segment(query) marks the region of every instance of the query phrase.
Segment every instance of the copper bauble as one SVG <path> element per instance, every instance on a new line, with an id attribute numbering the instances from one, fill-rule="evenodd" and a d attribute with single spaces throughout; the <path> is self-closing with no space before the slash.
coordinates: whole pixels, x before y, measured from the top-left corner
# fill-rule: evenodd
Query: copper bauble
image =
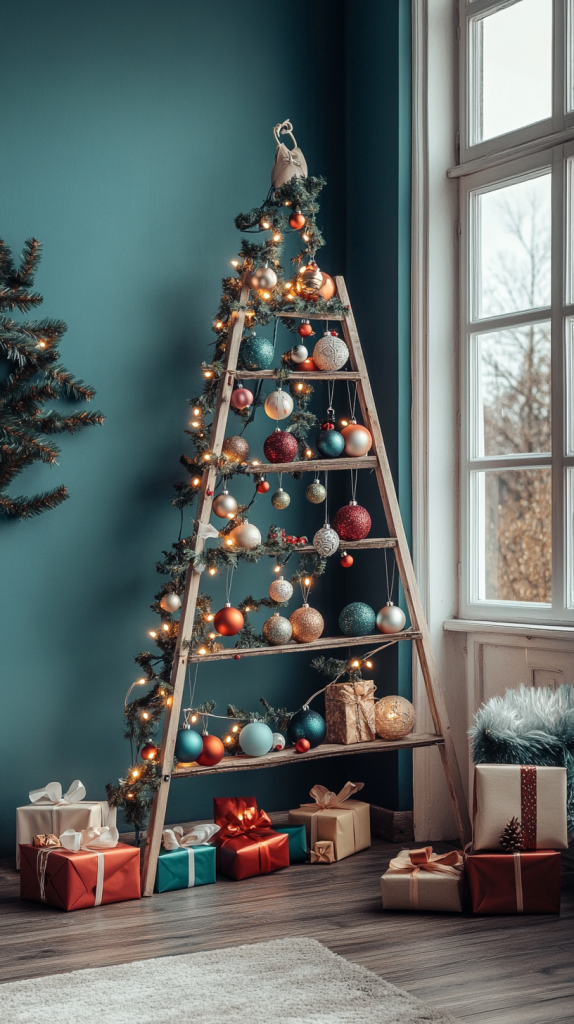
<path id="1" fill-rule="evenodd" d="M 317 370 L 317 367 L 311 357 L 307 357 L 303 362 L 299 364 L 299 369 L 306 372 L 312 372 Z"/>
<path id="2" fill-rule="evenodd" d="M 290 621 L 293 629 L 293 638 L 297 643 L 304 643 L 316 641 L 322 634 L 324 629 L 324 622 L 323 618 L 319 612 L 305 604 L 303 606 L 295 610 L 290 617 Z"/>
<path id="3" fill-rule="evenodd" d="M 142 748 L 140 754 L 143 760 L 153 761 L 157 758 L 158 754 L 158 749 L 156 745 L 149 740 Z"/>
<path id="4" fill-rule="evenodd" d="M 203 747 L 202 752 L 197 758 L 197 764 L 208 767 L 212 767 L 220 762 L 224 756 L 225 750 L 223 743 L 220 738 L 206 733 L 203 737 Z"/>
<path id="5" fill-rule="evenodd" d="M 334 280 L 328 275 L 322 272 L 322 284 L 317 293 L 319 297 L 326 301 L 333 297 L 336 291 L 336 286 Z"/>
<path id="6" fill-rule="evenodd" d="M 308 357 L 308 350 L 304 345 L 300 344 L 294 346 L 290 353 L 290 358 L 292 362 L 298 365 L 304 362 Z"/>
<path id="7" fill-rule="evenodd" d="M 238 507 L 236 499 L 227 492 L 229 491 L 225 490 L 214 499 L 212 508 L 215 515 L 221 518 L 233 519 L 237 511 Z"/>
<path id="8" fill-rule="evenodd" d="M 176 593 L 168 593 L 160 600 L 160 605 L 163 610 L 170 613 L 176 612 L 181 606 L 181 598 Z"/>
<path id="9" fill-rule="evenodd" d="M 400 696 L 387 696 L 375 703 L 375 728 L 378 736 L 386 740 L 398 740 L 411 733 L 415 725 L 415 709 L 409 701 Z"/>
<path id="10" fill-rule="evenodd" d="M 342 554 L 340 561 L 342 567 L 347 568 L 351 567 L 354 562 L 354 558 L 345 551 Z"/>
<path id="11" fill-rule="evenodd" d="M 355 423 L 352 423 L 343 428 L 341 432 L 345 441 L 345 446 L 344 451 L 346 456 L 353 457 L 362 457 L 367 455 L 372 445 L 372 435 L 366 427 Z"/>
<path id="12" fill-rule="evenodd" d="M 317 341 L 313 353 L 313 361 L 319 370 L 331 372 L 336 371 L 342 368 L 349 358 L 349 351 L 347 346 L 343 339 L 339 338 L 336 332 L 332 332 L 326 331 L 322 338 Z"/>
<path id="13" fill-rule="evenodd" d="M 222 447 L 222 454 L 226 455 L 229 459 L 235 460 L 240 462 L 246 460 L 249 455 L 249 444 L 242 436 L 231 436 L 224 439 Z"/>
<path id="14" fill-rule="evenodd" d="M 296 455 L 298 450 L 298 443 L 294 435 L 286 431 L 281 431 L 277 430 L 268 437 L 264 443 L 264 453 L 269 463 L 285 463 L 292 462 Z"/>
<path id="15" fill-rule="evenodd" d="M 291 639 L 292 635 L 292 626 L 290 620 L 276 613 L 265 621 L 262 628 L 263 635 L 268 644 L 272 646 L 276 646 L 288 643 Z"/>
<path id="16" fill-rule="evenodd" d="M 289 223 L 290 227 L 294 230 L 301 230 L 304 226 L 306 222 L 305 216 L 298 210 L 292 213 L 289 219 Z"/>
<path id="17" fill-rule="evenodd" d="M 406 623 L 406 617 L 401 608 L 389 601 L 379 612 L 377 616 L 377 629 L 382 633 L 388 634 L 402 631 Z"/>
<path id="18" fill-rule="evenodd" d="M 290 394 L 279 389 L 268 395 L 265 400 L 264 407 L 266 414 L 271 418 L 275 420 L 281 420 L 291 415 L 294 403 Z"/>
<path id="19" fill-rule="evenodd" d="M 289 506 L 291 499 L 289 494 L 280 487 L 273 495 L 271 499 L 272 505 L 279 510 L 283 510 Z"/>
<path id="20" fill-rule="evenodd" d="M 358 540 L 362 540 L 369 534 L 371 527 L 371 519 L 367 510 L 360 506 L 354 501 L 338 510 L 333 521 L 333 526 L 341 539 L 345 541 Z"/>
<path id="21" fill-rule="evenodd" d="M 267 493 L 270 488 L 270 483 L 264 479 L 259 479 L 256 484 L 256 491 L 259 493 Z"/>
<path id="22" fill-rule="evenodd" d="M 316 263 L 310 263 L 306 266 L 301 268 L 296 281 L 296 289 L 299 295 L 305 298 L 309 298 L 317 294 L 319 289 L 323 283 L 323 275 Z"/>
<path id="23" fill-rule="evenodd" d="M 228 535 L 228 539 L 232 540 L 233 544 L 239 548 L 246 550 L 251 550 L 257 548 L 261 543 L 261 536 L 260 532 L 256 526 L 245 521 L 232 529 Z"/>
<path id="24" fill-rule="evenodd" d="M 231 606 L 228 601 L 224 607 L 216 613 L 213 622 L 214 629 L 223 636 L 233 636 L 240 632 L 244 624 L 244 617 L 240 610 Z"/>
<path id="25" fill-rule="evenodd" d="M 232 393 L 230 401 L 232 406 L 237 409 L 243 409 L 253 405 L 254 397 L 252 392 L 246 388 L 241 387 L 234 390 Z"/>
<path id="26" fill-rule="evenodd" d="M 313 331 L 312 326 L 309 321 L 303 320 L 298 328 L 298 333 L 300 337 L 308 337 L 312 335 Z"/>
<path id="27" fill-rule="evenodd" d="M 269 597 L 273 600 L 279 603 L 287 602 L 293 596 L 293 585 L 281 575 L 278 579 L 273 580 L 269 587 Z"/>

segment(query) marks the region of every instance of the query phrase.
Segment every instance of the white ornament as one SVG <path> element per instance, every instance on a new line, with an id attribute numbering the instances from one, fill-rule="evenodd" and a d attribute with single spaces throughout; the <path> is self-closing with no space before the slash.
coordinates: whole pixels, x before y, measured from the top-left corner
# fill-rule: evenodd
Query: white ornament
<path id="1" fill-rule="evenodd" d="M 285 748 L 286 744 L 286 739 L 282 734 L 278 732 L 274 732 L 273 737 L 272 750 L 281 750 Z"/>
<path id="2" fill-rule="evenodd" d="M 290 357 L 293 363 L 299 364 L 308 358 L 308 350 L 303 344 L 299 344 L 294 346 L 290 353 Z"/>
<path id="3" fill-rule="evenodd" d="M 340 541 L 339 535 L 328 525 L 326 525 L 314 534 L 313 545 L 315 549 L 321 557 L 329 557 L 338 550 Z"/>
<path id="4" fill-rule="evenodd" d="M 389 601 L 378 613 L 376 622 L 379 632 L 387 634 L 400 632 L 404 627 L 406 622 L 406 618 L 405 614 L 400 607 L 394 605 Z"/>
<path id="5" fill-rule="evenodd" d="M 292 397 L 287 393 L 281 390 L 276 390 L 267 396 L 264 405 L 265 411 L 269 417 L 275 420 L 281 420 L 292 414 L 294 404 Z"/>
<path id="6" fill-rule="evenodd" d="M 341 369 L 345 364 L 349 357 L 349 351 L 347 346 L 343 339 L 339 338 L 336 333 L 326 332 L 323 336 L 315 345 L 312 358 L 314 363 L 320 370 L 327 371 L 335 371 Z"/>
<path id="7" fill-rule="evenodd" d="M 269 587 L 269 595 L 271 599 L 279 603 L 283 603 L 289 600 L 293 594 L 293 587 L 291 583 L 282 576 L 277 579 L 273 580 Z"/>
<path id="8" fill-rule="evenodd" d="M 261 543 L 261 534 L 257 527 L 245 521 L 229 532 L 228 539 L 231 539 L 234 545 L 245 550 L 249 550 L 257 548 Z"/>
<path id="9" fill-rule="evenodd" d="M 265 267 L 261 267 L 256 269 L 251 279 L 251 289 L 272 289 L 276 286 L 278 278 L 273 268 L 272 268 L 267 265 Z"/>
<path id="10" fill-rule="evenodd" d="M 170 613 L 173 613 L 181 607 L 181 598 L 176 594 L 172 593 L 168 593 L 161 599 L 160 604 L 163 610 Z"/>

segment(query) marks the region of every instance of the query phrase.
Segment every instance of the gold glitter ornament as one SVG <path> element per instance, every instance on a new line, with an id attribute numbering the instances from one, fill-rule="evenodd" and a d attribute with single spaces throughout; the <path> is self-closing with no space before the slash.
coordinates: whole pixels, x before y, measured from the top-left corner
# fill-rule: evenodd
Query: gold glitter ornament
<path id="1" fill-rule="evenodd" d="M 375 703 L 375 727 L 378 737 L 387 740 L 398 740 L 412 732 L 415 724 L 415 709 L 409 701 L 400 696 L 387 696 Z"/>
<path id="2" fill-rule="evenodd" d="M 221 452 L 229 458 L 240 462 L 246 460 L 249 455 L 249 444 L 245 439 L 239 436 L 231 436 L 224 439 Z"/>
<path id="3" fill-rule="evenodd" d="M 294 640 L 299 643 L 306 643 L 315 641 L 322 635 L 324 628 L 324 621 L 322 615 L 316 610 L 312 608 L 306 603 L 300 608 L 295 610 L 290 617 L 290 622 L 292 626 Z"/>
<path id="4" fill-rule="evenodd" d="M 318 480 L 314 480 L 306 489 L 306 497 L 308 501 L 314 504 L 319 504 L 326 500 L 326 489 Z"/>
<path id="5" fill-rule="evenodd" d="M 276 509 L 283 510 L 289 506 L 291 499 L 288 493 L 281 488 L 279 488 L 272 496 L 271 500 L 272 504 Z"/>
<path id="6" fill-rule="evenodd" d="M 292 626 L 290 620 L 276 613 L 265 621 L 262 628 L 263 635 L 268 644 L 272 646 L 276 646 L 288 643 L 292 637 Z"/>

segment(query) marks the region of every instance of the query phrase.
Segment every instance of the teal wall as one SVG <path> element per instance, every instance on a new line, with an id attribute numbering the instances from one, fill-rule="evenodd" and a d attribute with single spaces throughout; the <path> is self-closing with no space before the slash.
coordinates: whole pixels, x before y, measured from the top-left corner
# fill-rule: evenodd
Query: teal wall
<path id="1" fill-rule="evenodd" d="M 328 177 L 320 218 L 328 241 L 320 264 L 332 274 L 346 271 L 405 512 L 409 502 L 408 266 L 409 6 L 407 1 L 377 2 L 274 5 L 261 21 L 227 0 L 208 5 L 170 0 L 159 6 L 146 0 L 101 0 L 96 4 L 32 0 L 0 12 L 4 48 L 0 116 L 3 146 L 0 232 L 15 250 L 32 234 L 44 244 L 44 258 L 36 283 L 46 300 L 40 314 L 64 318 L 70 327 L 60 351 L 67 368 L 94 385 L 106 424 L 63 442 L 59 467 L 33 469 L 21 480 L 27 490 L 65 483 L 72 497 L 59 509 L 29 523 L 0 523 L 0 602 L 4 772 L 0 809 L 2 854 L 12 854 L 14 807 L 26 801 L 29 789 L 58 778 L 65 787 L 78 776 L 94 798 L 128 766 L 128 748 L 122 737 L 122 702 L 136 673 L 133 656 L 147 646 L 146 630 L 156 623 L 148 607 L 159 584 L 154 562 L 178 534 L 178 514 L 169 506 L 173 482 L 184 475 L 177 458 L 185 449 L 186 401 L 199 387 L 198 363 L 210 353 L 210 324 L 220 293 L 220 282 L 238 248 L 233 216 L 263 201 L 274 152 L 271 126 L 289 115 L 312 172 Z M 395 807 L 409 806 L 409 762 L 360 755 L 352 759 L 173 784 L 168 816 L 172 820 L 209 815 L 212 796 L 252 791 L 269 810 L 299 803 L 315 780 L 336 787 L 348 778 L 368 780 L 365 792 L 372 801 Z M 294 708 L 318 686 L 306 653 L 286 657 L 202 667 L 195 696 L 256 708 L 259 695 Z M 382 562 L 375 577 L 366 559 L 348 574 L 334 565 L 331 578 L 320 582 L 313 597 L 333 631 L 340 606 L 359 597 L 381 605 Z M 283 514 L 291 532 L 311 534 L 320 524 L 320 512 L 303 500 L 303 484 L 293 484 L 290 511 L 272 514 L 268 499 L 259 500 L 253 519 L 264 529 Z M 377 692 L 408 691 L 408 666 L 389 655 L 377 658 Z M 261 565 L 237 574 L 234 596 L 266 593 L 270 567 Z M 252 434 L 255 451 L 270 429 L 258 421 Z M 359 497 L 373 508 L 376 499 L 367 481 Z M 295 14 L 299 8 L 307 30 L 298 36 Z M 326 395 L 317 395 L 318 409 L 326 408 Z M 223 603 L 221 580 L 213 597 Z"/>

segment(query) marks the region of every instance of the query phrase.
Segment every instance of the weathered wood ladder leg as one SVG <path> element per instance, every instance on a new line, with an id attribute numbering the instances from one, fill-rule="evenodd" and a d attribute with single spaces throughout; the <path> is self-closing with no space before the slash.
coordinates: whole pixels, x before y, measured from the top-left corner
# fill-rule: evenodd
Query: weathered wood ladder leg
<path id="1" fill-rule="evenodd" d="M 182 646 L 184 640 L 191 637 L 201 574 L 190 567 L 187 575 L 171 679 L 173 690 L 172 704 L 166 711 L 162 735 L 161 752 L 162 759 L 161 766 L 162 777 L 159 790 L 155 793 L 145 845 L 142 872 L 142 896 L 152 896 L 170 786 L 172 767 L 187 668 L 188 650 Z M 225 369 L 221 376 L 212 430 L 212 450 L 219 455 L 224 441 L 234 377 L 228 372 L 236 369 L 244 322 L 245 312 L 235 313 L 226 353 Z M 203 550 L 204 542 L 198 535 L 198 526 L 209 522 L 213 498 L 207 491 L 214 491 L 217 476 L 215 467 L 210 466 L 204 469 L 193 541 L 193 551 L 198 554 Z M 246 306 L 249 289 L 243 288 L 240 299 L 241 305 Z"/>
<path id="2" fill-rule="evenodd" d="M 395 537 L 398 542 L 394 550 L 413 628 L 423 636 L 415 642 L 436 734 L 444 736 L 444 743 L 438 745 L 462 848 L 471 839 L 471 829 L 462 782 L 443 694 L 425 615 L 416 579 L 390 468 L 368 374 L 353 314 L 351 309 L 342 325 L 345 339 L 350 351 L 352 368 L 362 375 L 358 387 L 359 400 L 364 421 L 371 432 L 377 459 L 376 475 L 390 536 Z M 339 296 L 344 305 L 350 306 L 344 279 L 337 276 L 336 281 Z"/>

